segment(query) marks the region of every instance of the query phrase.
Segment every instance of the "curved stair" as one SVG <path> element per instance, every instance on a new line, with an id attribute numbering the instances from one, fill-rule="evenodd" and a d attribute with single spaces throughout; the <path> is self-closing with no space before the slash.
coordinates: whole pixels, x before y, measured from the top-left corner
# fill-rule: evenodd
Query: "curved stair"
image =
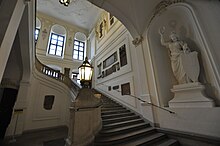
<path id="1" fill-rule="evenodd" d="M 142 118 L 114 101 L 106 97 L 103 97 L 102 115 L 102 119 L 103 125 L 102 129 L 96 137 L 94 143 L 95 146 L 179 146 L 179 145 L 178 141 L 173 139 L 169 139 L 165 134 L 157 132 L 155 128 L 151 127 L 150 123 L 145 122 Z"/>

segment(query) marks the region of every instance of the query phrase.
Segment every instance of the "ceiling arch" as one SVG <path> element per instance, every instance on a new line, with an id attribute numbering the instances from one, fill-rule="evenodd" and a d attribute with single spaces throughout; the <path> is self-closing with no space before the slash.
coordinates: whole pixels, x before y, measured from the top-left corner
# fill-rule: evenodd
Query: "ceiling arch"
<path id="1" fill-rule="evenodd" d="M 153 13 L 156 6 L 162 0 L 119 0 L 121 1 L 115 0 L 87 0 L 89 1 L 95 5 L 111 13 L 121 21 L 129 31 L 133 37 L 134 38 L 141 36 L 146 29 L 147 26 L 150 21 L 150 19 L 154 13 Z"/>

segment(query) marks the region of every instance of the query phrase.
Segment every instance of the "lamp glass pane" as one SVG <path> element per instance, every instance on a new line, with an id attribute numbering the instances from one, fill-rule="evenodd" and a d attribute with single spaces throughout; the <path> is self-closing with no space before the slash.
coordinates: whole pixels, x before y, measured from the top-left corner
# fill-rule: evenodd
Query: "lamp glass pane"
<path id="1" fill-rule="evenodd" d="M 91 72 L 91 68 L 89 67 L 85 67 L 85 80 L 90 80 L 91 79 L 90 76 Z"/>

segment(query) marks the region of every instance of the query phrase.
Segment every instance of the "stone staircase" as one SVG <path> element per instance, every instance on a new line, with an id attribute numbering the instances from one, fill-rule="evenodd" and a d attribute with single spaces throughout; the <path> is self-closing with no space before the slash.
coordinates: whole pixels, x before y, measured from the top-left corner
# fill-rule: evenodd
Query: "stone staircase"
<path id="1" fill-rule="evenodd" d="M 178 141 L 173 139 L 169 139 L 165 134 L 157 132 L 156 128 L 151 127 L 151 125 L 145 121 L 139 116 L 114 101 L 106 97 L 102 97 L 103 102 L 102 111 L 102 119 L 103 125 L 102 129 L 98 135 L 96 137 L 94 143 L 95 146 L 179 146 L 179 145 Z"/>

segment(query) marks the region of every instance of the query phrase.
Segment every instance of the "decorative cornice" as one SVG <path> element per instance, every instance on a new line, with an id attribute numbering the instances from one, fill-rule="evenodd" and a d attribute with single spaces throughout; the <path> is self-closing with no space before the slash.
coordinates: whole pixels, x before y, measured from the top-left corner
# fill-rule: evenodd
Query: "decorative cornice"
<path id="1" fill-rule="evenodd" d="M 135 48 L 136 47 L 141 44 L 142 40 L 143 42 L 143 37 L 142 36 L 138 36 L 140 37 L 136 37 L 132 42 L 134 46 L 135 44 Z"/>
<path id="2" fill-rule="evenodd" d="M 157 4 L 154 10 L 152 17 L 150 19 L 148 26 L 149 28 L 149 26 L 152 21 L 156 16 L 156 15 L 160 15 L 162 11 L 166 10 L 167 7 L 173 4 L 184 2 L 184 0 L 162 0 L 161 2 Z"/>

